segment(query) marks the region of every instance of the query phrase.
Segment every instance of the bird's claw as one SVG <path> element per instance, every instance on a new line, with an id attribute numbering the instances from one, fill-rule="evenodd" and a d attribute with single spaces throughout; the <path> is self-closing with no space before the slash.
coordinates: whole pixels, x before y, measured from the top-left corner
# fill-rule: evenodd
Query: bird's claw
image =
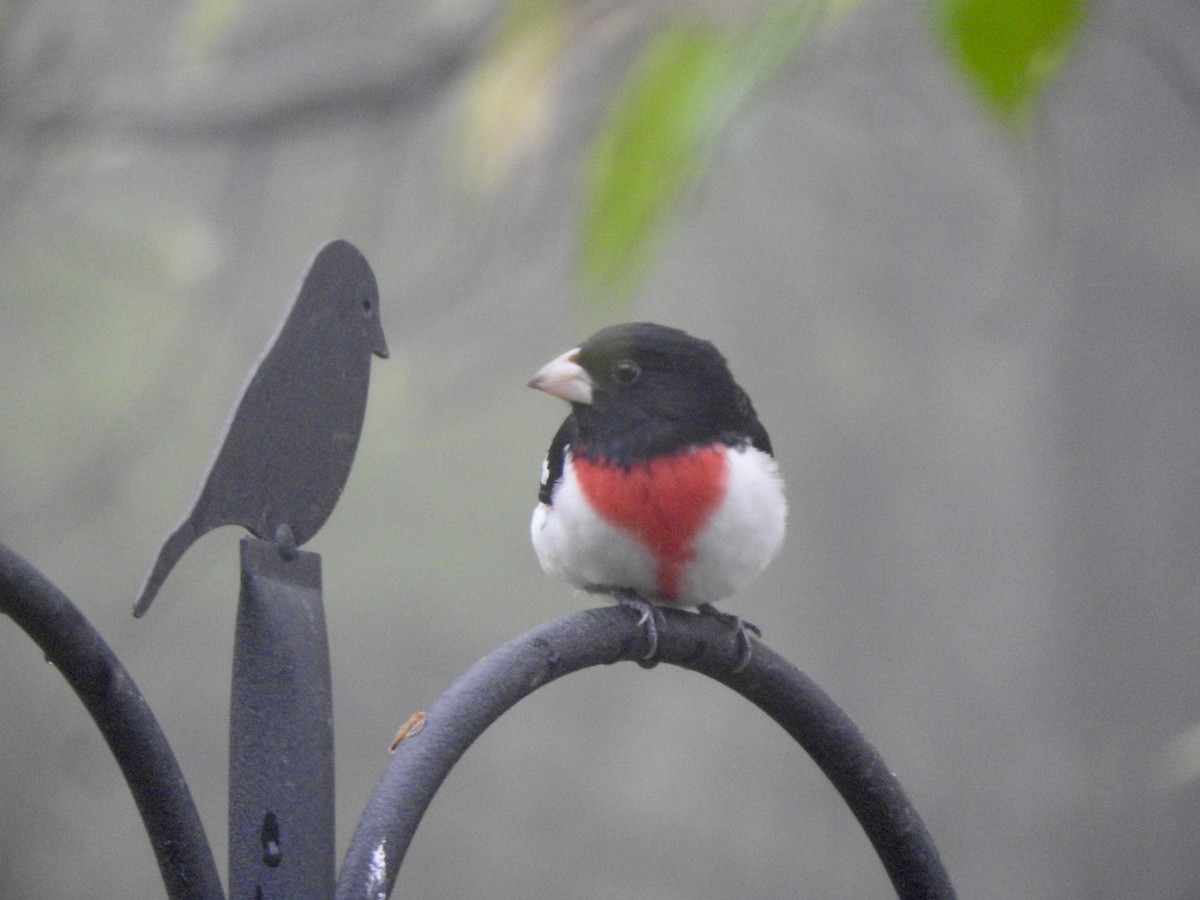
<path id="1" fill-rule="evenodd" d="M 729 625 L 735 631 L 735 640 L 737 644 L 737 659 L 730 673 L 738 674 L 744 671 L 748 666 L 753 656 L 753 645 L 750 635 L 751 631 L 758 638 L 762 638 L 762 632 L 760 628 L 736 615 L 719 611 L 712 604 L 704 603 L 697 607 L 699 614 L 713 617 L 725 624 Z"/>
<path id="2" fill-rule="evenodd" d="M 638 592 L 626 588 L 613 592 L 619 604 L 639 611 L 641 615 L 636 626 L 644 631 L 647 648 L 639 662 L 647 667 L 654 666 L 653 661 L 658 653 L 660 613 L 653 603 L 647 600 Z"/>

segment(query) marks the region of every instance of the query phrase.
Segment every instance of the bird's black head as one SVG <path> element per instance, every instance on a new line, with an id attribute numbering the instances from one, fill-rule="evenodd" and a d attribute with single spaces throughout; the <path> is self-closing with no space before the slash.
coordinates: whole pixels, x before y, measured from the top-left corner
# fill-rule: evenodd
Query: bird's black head
<path id="1" fill-rule="evenodd" d="M 734 381 L 724 358 L 714 345 L 674 328 L 648 323 L 632 323 L 608 327 L 596 333 L 578 348 L 545 367 L 532 384 L 571 401 L 576 427 L 574 451 L 627 464 L 690 446 L 722 441 L 733 444 L 749 440 L 769 451 L 769 444 L 747 396 Z M 556 374 L 562 381 L 547 386 Z"/>

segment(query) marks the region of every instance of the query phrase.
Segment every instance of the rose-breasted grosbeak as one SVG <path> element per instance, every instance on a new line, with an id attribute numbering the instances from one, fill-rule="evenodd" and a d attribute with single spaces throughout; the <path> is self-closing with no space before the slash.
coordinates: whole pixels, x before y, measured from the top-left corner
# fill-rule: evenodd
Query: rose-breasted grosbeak
<path id="1" fill-rule="evenodd" d="M 737 625 L 741 668 L 749 661 L 750 645 L 740 619 L 717 612 L 710 604 L 731 595 L 758 575 L 779 551 L 785 532 L 786 502 L 767 432 L 759 421 L 748 396 L 734 381 L 724 358 L 713 345 L 676 329 L 645 322 L 607 327 L 541 368 L 529 385 L 570 402 L 572 409 L 552 441 L 543 469 L 539 500 L 531 522 L 532 542 L 544 571 L 586 591 L 609 594 L 642 611 L 652 658 L 657 644 L 654 604 L 698 607 L 700 612 L 730 619 Z"/>

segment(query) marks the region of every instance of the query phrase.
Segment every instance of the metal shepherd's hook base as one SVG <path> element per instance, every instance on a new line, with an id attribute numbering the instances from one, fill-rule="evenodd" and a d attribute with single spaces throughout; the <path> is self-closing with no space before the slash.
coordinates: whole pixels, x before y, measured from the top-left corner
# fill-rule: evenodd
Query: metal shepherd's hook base
<path id="1" fill-rule="evenodd" d="M 637 611 L 618 606 L 588 610 L 541 626 L 484 657 L 447 690 L 397 749 L 361 819 L 335 883 L 333 734 L 329 653 L 324 618 L 319 555 L 299 549 L 325 523 L 348 477 L 363 422 L 371 355 L 386 356 L 374 277 L 362 254 L 341 240 L 320 249 L 272 340 L 247 380 L 193 507 L 159 549 L 134 606 L 143 615 L 174 565 L 194 541 L 218 525 L 241 524 L 254 536 L 243 538 L 231 705 L 229 839 L 231 898 L 378 900 L 390 894 L 413 834 L 440 784 L 472 742 L 508 708 L 542 685 L 585 667 L 627 660 L 644 663 L 647 653 Z M 664 608 L 655 659 L 709 675 L 754 702 L 800 743 L 844 797 L 874 846 L 900 898 L 952 899 L 955 894 L 929 834 L 882 759 L 843 712 L 804 674 L 759 642 L 748 659 L 719 619 Z M 20 624 L 67 679 L 99 727 L 120 766 L 143 818 L 169 896 L 175 900 L 221 900 L 224 896 L 204 830 L 171 749 L 129 674 L 75 606 L 28 564 L 0 544 L 0 610 Z"/>

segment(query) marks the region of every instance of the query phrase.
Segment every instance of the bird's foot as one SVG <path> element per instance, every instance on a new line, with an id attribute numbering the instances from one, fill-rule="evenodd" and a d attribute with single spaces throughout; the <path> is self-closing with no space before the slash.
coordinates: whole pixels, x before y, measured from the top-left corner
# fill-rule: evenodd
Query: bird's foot
<path id="1" fill-rule="evenodd" d="M 747 668 L 751 660 L 753 652 L 752 640 L 750 636 L 751 631 L 758 638 L 762 638 L 762 630 L 755 625 L 733 614 L 719 611 L 712 604 L 704 603 L 697 606 L 699 614 L 712 617 L 734 629 L 737 646 L 737 660 L 732 670 L 732 674 L 739 674 Z"/>
<path id="2" fill-rule="evenodd" d="M 642 666 L 650 669 L 655 663 L 659 641 L 659 626 L 662 621 L 662 614 L 655 605 L 634 589 L 619 588 L 610 591 L 620 605 L 639 611 L 641 616 L 637 623 L 637 627 L 642 629 L 645 637 L 647 650 L 638 662 Z"/>

